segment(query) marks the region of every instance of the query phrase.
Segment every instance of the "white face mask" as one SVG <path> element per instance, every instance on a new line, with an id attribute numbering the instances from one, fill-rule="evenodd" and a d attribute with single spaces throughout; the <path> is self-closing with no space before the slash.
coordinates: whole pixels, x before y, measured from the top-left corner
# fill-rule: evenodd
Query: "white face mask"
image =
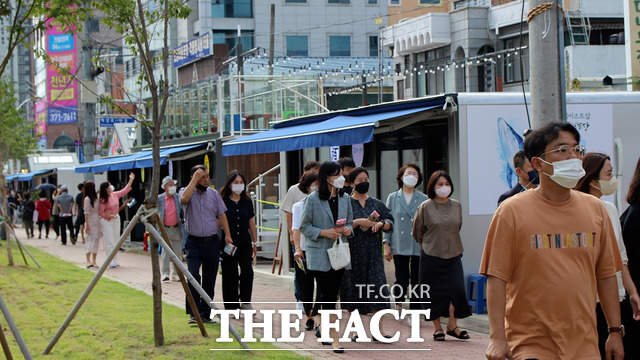
<path id="1" fill-rule="evenodd" d="M 404 177 L 403 182 L 406 186 L 411 187 L 415 187 L 418 181 L 418 178 L 412 175 L 408 175 Z"/>
<path id="2" fill-rule="evenodd" d="M 611 179 L 607 180 L 598 180 L 600 187 L 592 186 L 597 189 L 605 196 L 611 195 L 617 191 L 618 187 L 618 181 L 617 179 L 614 175 Z"/>
<path id="3" fill-rule="evenodd" d="M 451 187 L 449 186 L 442 186 L 442 187 L 435 189 L 435 192 L 438 197 L 443 198 L 447 198 L 451 193 Z"/>
<path id="4" fill-rule="evenodd" d="M 312 192 L 317 191 L 318 187 L 319 186 L 313 185 L 309 187 L 310 192 Z"/>
<path id="5" fill-rule="evenodd" d="M 231 187 L 232 192 L 239 195 L 240 194 L 244 191 L 244 184 L 232 184 Z"/>
<path id="6" fill-rule="evenodd" d="M 552 180 L 563 187 L 571 189 L 575 187 L 580 179 L 586 174 L 582 166 L 582 162 L 580 159 L 576 158 L 550 163 L 540 158 L 541 161 L 549 165 L 553 166 L 554 171 L 553 175 L 550 175 L 545 172 L 542 173 L 546 175 Z"/>
<path id="7" fill-rule="evenodd" d="M 168 193 L 171 195 L 174 195 L 175 194 L 177 190 L 177 186 L 170 186 L 168 189 Z"/>
<path id="8" fill-rule="evenodd" d="M 345 179 L 342 175 L 336 179 L 333 179 L 333 181 L 332 186 L 333 186 L 338 189 L 340 189 L 344 187 Z"/>
<path id="9" fill-rule="evenodd" d="M 111 186 L 110 184 L 109 189 L 111 192 L 115 191 L 115 188 L 112 184 Z"/>

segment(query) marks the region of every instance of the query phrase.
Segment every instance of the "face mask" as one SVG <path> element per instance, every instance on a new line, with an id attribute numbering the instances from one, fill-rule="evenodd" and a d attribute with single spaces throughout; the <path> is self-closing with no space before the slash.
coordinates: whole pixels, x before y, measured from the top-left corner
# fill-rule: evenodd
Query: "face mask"
<path id="1" fill-rule="evenodd" d="M 542 172 L 546 175 L 560 186 L 571 189 L 575 187 L 580 179 L 586 174 L 582 166 L 582 161 L 576 157 L 572 159 L 564 160 L 550 163 L 542 159 L 539 160 L 554 167 L 554 171 L 553 175 L 550 175 L 545 172 Z"/>
<path id="2" fill-rule="evenodd" d="M 527 173 L 529 180 L 530 183 L 533 184 L 538 185 L 539 183 L 539 177 L 537 171 L 533 170 Z"/>
<path id="3" fill-rule="evenodd" d="M 411 187 L 415 187 L 418 181 L 418 178 L 412 175 L 409 175 L 404 177 L 403 182 L 406 186 Z"/>
<path id="4" fill-rule="evenodd" d="M 614 175 L 611 179 L 607 180 L 598 180 L 600 187 L 592 186 L 597 189 L 600 190 L 601 193 L 606 196 L 611 195 L 617 191 L 618 185 L 618 181 L 617 179 Z"/>
<path id="5" fill-rule="evenodd" d="M 110 184 L 109 189 L 111 192 L 115 191 L 115 188 L 112 184 L 111 186 Z"/>
<path id="6" fill-rule="evenodd" d="M 435 189 L 436 195 L 441 198 L 447 198 L 451 193 L 451 187 L 447 186 L 442 186 L 442 187 Z"/>
<path id="7" fill-rule="evenodd" d="M 319 186 L 310 186 L 309 191 L 312 192 L 317 191 L 318 187 Z"/>
<path id="8" fill-rule="evenodd" d="M 366 194 L 368 192 L 370 184 L 369 182 L 362 182 L 356 185 L 355 184 L 355 189 L 358 193 L 362 194 Z"/>
<path id="9" fill-rule="evenodd" d="M 332 186 L 338 189 L 340 189 L 344 187 L 345 180 L 344 176 L 341 176 L 336 179 L 333 180 Z"/>
<path id="10" fill-rule="evenodd" d="M 204 186 L 200 184 L 196 184 L 196 189 L 197 189 L 202 192 L 206 191 L 207 187 L 208 186 Z"/>
<path id="11" fill-rule="evenodd" d="M 171 186 L 168 188 L 168 192 L 170 195 L 174 195 L 176 193 L 177 187 L 178 186 Z"/>
<path id="12" fill-rule="evenodd" d="M 240 194 L 244 191 L 244 184 L 232 184 L 231 186 L 232 192 L 239 195 Z"/>

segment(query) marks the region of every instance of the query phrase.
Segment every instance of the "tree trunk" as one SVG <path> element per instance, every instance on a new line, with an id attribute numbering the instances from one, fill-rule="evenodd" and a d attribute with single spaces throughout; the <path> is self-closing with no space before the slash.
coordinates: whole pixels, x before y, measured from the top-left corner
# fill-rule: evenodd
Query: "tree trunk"
<path id="1" fill-rule="evenodd" d="M 0 217 L 4 218 L 8 218 L 8 213 L 7 209 L 8 205 L 8 202 L 6 194 L 6 186 L 5 188 L 6 180 L 4 175 L 0 170 L 0 192 L 1 196 L 0 203 Z M 11 250 L 10 232 L 9 225 L 3 221 L 2 224 L 5 229 L 5 235 L 7 242 L 7 246 L 8 266 L 14 266 L 13 256 Z"/>
<path id="2" fill-rule="evenodd" d="M 162 293 L 159 256 L 158 255 L 159 244 L 153 236 L 149 237 L 150 244 L 149 246 L 151 255 L 152 275 L 153 310 L 154 343 L 156 347 L 164 346 L 164 339 L 162 317 Z M 157 222 L 155 216 L 151 216 L 150 219 L 151 224 L 155 226 Z"/>

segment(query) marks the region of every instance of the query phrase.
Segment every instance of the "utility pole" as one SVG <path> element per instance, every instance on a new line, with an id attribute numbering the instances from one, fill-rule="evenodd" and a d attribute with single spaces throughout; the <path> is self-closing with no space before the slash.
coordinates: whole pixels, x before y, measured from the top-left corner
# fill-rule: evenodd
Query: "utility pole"
<path id="1" fill-rule="evenodd" d="M 362 94 L 362 106 L 366 106 L 368 105 L 367 92 L 367 81 L 364 69 L 363 68 L 362 76 L 361 81 L 362 79 L 362 87 L 363 85 Z"/>
<path id="2" fill-rule="evenodd" d="M 242 76 L 244 74 L 243 71 L 243 58 L 242 54 L 243 50 L 242 51 L 241 34 L 241 30 L 239 25 L 238 24 L 237 33 L 237 42 L 236 49 L 237 57 L 238 75 Z"/>
<path id="3" fill-rule="evenodd" d="M 269 48 L 268 71 L 268 75 L 271 76 L 273 75 L 274 48 L 275 25 L 275 4 L 271 4 L 270 9 L 270 29 Z"/>
<path id="4" fill-rule="evenodd" d="M 95 144 L 95 103 L 90 103 L 88 102 L 84 104 L 84 153 L 85 163 L 90 162 L 94 160 Z M 92 81 L 93 77 L 91 69 L 91 43 L 89 31 L 90 19 L 87 19 L 84 27 L 85 28 L 84 32 L 85 40 L 83 44 L 83 56 L 84 80 L 88 82 Z M 94 175 L 91 171 L 84 175 L 85 180 L 94 180 Z"/>
<path id="5" fill-rule="evenodd" d="M 531 9 L 537 9 L 536 14 L 529 23 L 530 78 L 531 110 L 532 129 L 537 129 L 548 123 L 560 121 L 566 122 L 566 96 L 564 66 L 564 44 L 563 15 L 561 10 L 559 0 L 552 1 L 550 6 L 542 5 L 549 0 L 530 0 Z"/>
<path id="6" fill-rule="evenodd" d="M 383 73 L 383 26 L 379 27 L 378 48 L 378 78 L 379 76 L 378 85 L 378 104 L 383 103 L 383 78 L 384 80 Z"/>

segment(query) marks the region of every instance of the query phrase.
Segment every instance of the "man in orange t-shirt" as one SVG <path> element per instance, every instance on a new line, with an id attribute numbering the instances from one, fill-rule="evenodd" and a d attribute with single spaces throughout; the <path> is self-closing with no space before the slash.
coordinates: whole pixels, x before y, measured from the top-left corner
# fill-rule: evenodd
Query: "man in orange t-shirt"
<path id="1" fill-rule="evenodd" d="M 621 325 L 615 274 L 622 266 L 611 223 L 602 202 L 590 195 L 571 190 L 584 174 L 580 160 L 585 150 L 579 143 L 579 134 L 571 124 L 552 123 L 527 135 L 524 146 L 526 155 L 540 175 L 540 185 L 536 190 L 526 191 L 504 201 L 495 213 L 487 236 L 480 273 L 488 277 L 487 293 L 490 328 L 490 342 L 485 355 L 489 360 L 518 359 L 600 359 L 596 326 L 596 297 L 598 294 L 610 327 L 610 333 L 606 348 L 607 356 L 623 359 L 622 338 L 624 331 Z"/>

